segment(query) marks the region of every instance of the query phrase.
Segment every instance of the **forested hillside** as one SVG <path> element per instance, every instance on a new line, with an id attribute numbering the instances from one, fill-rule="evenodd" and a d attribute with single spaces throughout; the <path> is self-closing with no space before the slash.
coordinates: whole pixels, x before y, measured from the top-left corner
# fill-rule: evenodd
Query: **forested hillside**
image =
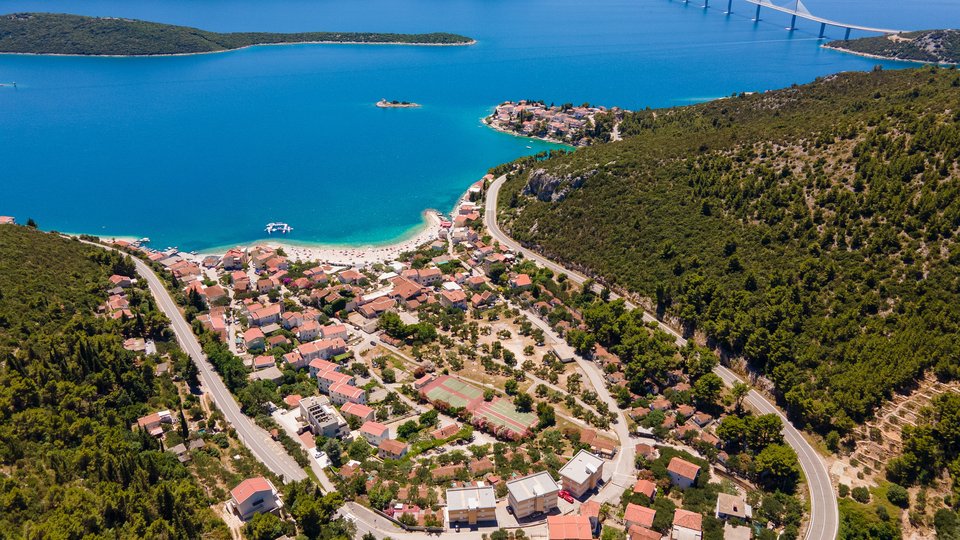
<path id="1" fill-rule="evenodd" d="M 260 44 L 286 44 L 312 42 L 353 43 L 454 44 L 467 44 L 472 42 L 470 38 L 448 33 L 406 34 L 365 32 L 312 32 L 290 33 L 250 32 L 218 33 L 194 28 L 128 19 L 44 13 L 18 13 L 0 16 L 0 53 L 59 54 L 82 55 L 127 55 L 131 56 L 198 53 L 224 51 Z"/>
<path id="2" fill-rule="evenodd" d="M 628 139 L 549 158 L 532 158 L 499 168 L 498 172 L 512 171 L 501 195 L 500 219 L 512 236 L 554 258 L 578 266 L 613 285 L 649 298 L 659 311 L 680 318 L 690 331 L 701 331 L 728 354 L 746 357 L 752 367 L 774 381 L 779 399 L 796 422 L 823 433 L 847 431 L 895 391 L 909 386 L 928 368 L 947 378 L 958 376 L 960 312 L 960 247 L 956 242 L 960 216 L 960 74 L 953 70 L 927 68 L 905 71 L 839 74 L 808 85 L 755 95 L 742 95 L 690 107 L 628 114 L 620 129 Z M 616 350 L 618 335 L 615 327 L 605 337 Z"/>
<path id="3" fill-rule="evenodd" d="M 207 508 L 212 502 L 173 454 L 163 452 L 153 437 L 129 428 L 158 394 L 152 363 L 140 363 L 122 346 L 125 336 L 161 336 L 165 331 L 165 318 L 157 311 L 149 294 L 130 293 L 132 319 L 115 320 L 94 315 L 106 298 L 111 274 L 133 275 L 133 262 L 114 253 L 25 227 L 0 225 L 0 538 L 160 538 L 181 539 L 229 537 L 224 524 Z"/>
<path id="4" fill-rule="evenodd" d="M 859 38 L 851 40 L 839 40 L 828 43 L 824 46 L 844 51 L 892 59 L 947 64 L 955 64 L 960 63 L 960 30 L 926 30 L 900 34 Z"/>

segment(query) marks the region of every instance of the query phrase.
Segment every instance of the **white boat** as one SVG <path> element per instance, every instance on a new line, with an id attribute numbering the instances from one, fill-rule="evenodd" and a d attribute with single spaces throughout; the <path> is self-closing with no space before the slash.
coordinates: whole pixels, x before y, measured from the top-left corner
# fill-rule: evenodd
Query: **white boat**
<path id="1" fill-rule="evenodd" d="M 292 232 L 293 228 L 287 224 L 282 222 L 271 222 L 266 225 L 265 230 L 269 235 L 275 232 L 279 232 L 283 234 L 287 233 Z"/>

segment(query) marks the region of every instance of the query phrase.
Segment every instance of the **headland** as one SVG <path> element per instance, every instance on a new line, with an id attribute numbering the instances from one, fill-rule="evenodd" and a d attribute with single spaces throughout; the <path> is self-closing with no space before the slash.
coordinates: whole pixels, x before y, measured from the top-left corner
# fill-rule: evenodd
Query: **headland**
<path id="1" fill-rule="evenodd" d="M 875 37 L 868 37 L 844 41 L 840 40 L 825 43 L 823 47 L 862 56 L 879 59 L 950 65 L 960 64 L 960 30 L 928 30 Z"/>
<path id="2" fill-rule="evenodd" d="M 609 109 L 585 104 L 578 106 L 569 103 L 558 106 L 552 104 L 548 106 L 542 101 L 522 100 L 518 102 L 507 101 L 497 106 L 492 114 L 484 119 L 484 123 L 495 130 L 510 134 L 534 138 L 553 143 L 581 147 L 600 142 L 607 142 L 619 140 L 619 123 L 623 116 L 624 111 L 618 108 Z"/>

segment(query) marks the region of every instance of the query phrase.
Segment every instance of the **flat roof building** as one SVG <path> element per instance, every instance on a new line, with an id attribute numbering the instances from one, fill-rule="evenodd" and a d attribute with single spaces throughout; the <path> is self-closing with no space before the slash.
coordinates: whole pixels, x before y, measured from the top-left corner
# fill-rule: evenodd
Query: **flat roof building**
<path id="1" fill-rule="evenodd" d="M 596 488 L 602 476 L 604 460 L 603 459 L 585 450 L 581 450 L 558 471 L 561 478 L 562 487 L 578 499 L 590 490 Z"/>
<path id="2" fill-rule="evenodd" d="M 522 518 L 538 513 L 547 513 L 558 507 L 558 495 L 560 488 L 548 472 L 544 471 L 524 477 L 512 480 L 506 483 L 508 491 L 508 501 L 517 518 Z"/>
<path id="3" fill-rule="evenodd" d="M 481 522 L 496 521 L 496 498 L 493 486 L 473 486 L 447 489 L 446 494 L 448 519 L 449 523 L 459 522 L 474 525 Z"/>
<path id="4" fill-rule="evenodd" d="M 350 429 L 348 424 L 332 405 L 317 397 L 302 398 L 299 404 L 302 418 L 309 424 L 314 435 L 320 435 L 330 438 L 343 438 L 349 435 Z"/>

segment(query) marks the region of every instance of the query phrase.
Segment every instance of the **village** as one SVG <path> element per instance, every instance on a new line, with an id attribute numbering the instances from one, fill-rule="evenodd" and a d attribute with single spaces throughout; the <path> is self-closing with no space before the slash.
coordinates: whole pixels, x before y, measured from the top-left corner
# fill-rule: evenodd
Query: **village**
<path id="1" fill-rule="evenodd" d="M 496 130 L 574 146 L 587 146 L 593 143 L 619 139 L 617 127 L 623 111 L 615 107 L 610 109 L 588 105 L 575 106 L 568 104 L 547 106 L 543 101 L 522 100 L 518 102 L 507 101 L 497 106 L 491 115 L 484 120 L 486 124 Z"/>
<path id="2" fill-rule="evenodd" d="M 672 358 L 670 367 L 637 378 L 618 356 L 597 344 L 569 345 L 587 326 L 587 305 L 602 305 L 605 301 L 490 241 L 483 231 L 479 201 L 490 176 L 473 186 L 450 217 L 442 221 L 438 238 L 395 260 L 353 267 L 290 259 L 282 247 L 261 245 L 208 255 L 155 250 L 118 240 L 119 247 L 139 251 L 167 274 L 193 327 L 243 362 L 243 389 L 234 393 L 246 412 L 316 475 L 324 490 L 339 492 L 403 530 L 436 532 L 470 530 L 492 535 L 544 526 L 550 540 L 751 538 L 796 526 L 783 516 L 786 511 L 751 481 L 741 457 L 724 451 L 737 446 L 717 433 L 726 416 L 751 418 L 735 392 L 712 389 L 707 400 L 683 356 L 658 330 L 648 329 L 650 343 Z M 284 513 L 277 478 L 262 470 L 230 487 L 223 517 L 240 525 L 258 512 Z M 175 412 L 159 409 L 132 426 L 164 440 L 166 449 L 188 462 L 217 430 L 177 421 Z M 116 276 L 104 316 L 125 317 L 130 278 Z M 126 344 L 149 355 L 149 341 Z M 754 516 L 759 506 L 781 509 Z"/>

